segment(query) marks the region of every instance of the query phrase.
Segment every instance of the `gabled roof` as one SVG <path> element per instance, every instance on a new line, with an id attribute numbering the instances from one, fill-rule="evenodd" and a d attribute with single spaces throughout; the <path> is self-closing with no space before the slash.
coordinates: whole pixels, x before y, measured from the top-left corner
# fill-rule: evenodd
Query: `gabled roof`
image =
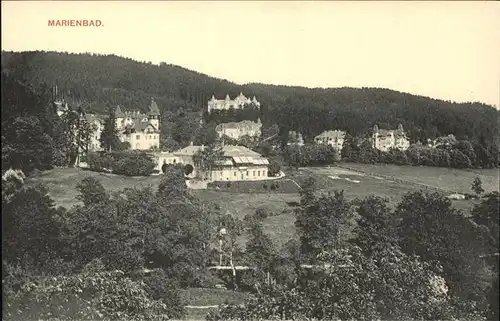
<path id="1" fill-rule="evenodd" d="M 243 120 L 245 121 L 236 122 L 222 123 L 217 125 L 216 127 L 216 131 L 219 131 L 225 129 L 243 129 L 256 128 L 261 126 L 260 119 L 258 122 L 254 122 L 247 120 Z"/>
<path id="2" fill-rule="evenodd" d="M 346 133 L 345 131 L 335 130 L 328 130 L 330 131 L 325 131 L 322 133 L 316 136 L 315 139 L 324 138 L 345 138 L 343 137 L 347 134 Z"/>
<path id="3" fill-rule="evenodd" d="M 125 127 L 124 132 L 129 132 L 127 131 L 136 132 L 143 132 L 149 127 L 150 127 L 156 132 L 158 131 L 153 125 L 148 122 L 140 122 L 138 121 L 133 124 Z"/>
<path id="4" fill-rule="evenodd" d="M 148 115 L 151 116 L 158 116 L 160 115 L 160 111 L 157 104 L 153 98 L 149 107 Z"/>
<path id="5" fill-rule="evenodd" d="M 120 106 L 118 104 L 115 110 L 115 117 L 119 118 L 123 118 L 125 115 L 121 110 Z"/>

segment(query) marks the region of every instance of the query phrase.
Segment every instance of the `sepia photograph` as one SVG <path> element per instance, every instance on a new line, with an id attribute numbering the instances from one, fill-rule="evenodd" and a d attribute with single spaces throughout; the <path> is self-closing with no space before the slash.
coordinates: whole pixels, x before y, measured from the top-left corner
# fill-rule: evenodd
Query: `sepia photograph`
<path id="1" fill-rule="evenodd" d="M 499 321 L 500 119 L 500 2 L 492 1 L 1 1 L 2 321 L 272 321 Z"/>

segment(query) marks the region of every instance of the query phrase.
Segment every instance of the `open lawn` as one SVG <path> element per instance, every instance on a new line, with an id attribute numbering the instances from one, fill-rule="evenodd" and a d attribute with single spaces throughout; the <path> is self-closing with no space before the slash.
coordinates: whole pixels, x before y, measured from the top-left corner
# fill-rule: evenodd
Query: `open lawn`
<path id="1" fill-rule="evenodd" d="M 86 177 L 93 177 L 100 181 L 104 188 L 109 192 L 119 191 L 125 188 L 140 187 L 144 187 L 151 185 L 156 191 L 162 176 L 138 177 L 130 177 L 106 173 L 100 173 L 91 171 L 83 170 L 79 168 L 57 168 L 51 170 L 45 171 L 34 177 L 29 177 L 29 182 L 40 182 L 45 184 L 48 188 L 49 194 L 56 202 L 58 206 L 70 207 L 80 202 L 76 198 L 78 192 L 76 189 L 77 184 Z"/>
<path id="2" fill-rule="evenodd" d="M 350 199 L 358 197 L 363 198 L 372 194 L 378 196 L 388 198 L 391 204 L 395 204 L 399 202 L 402 196 L 411 191 L 425 190 L 430 192 L 441 191 L 446 195 L 453 192 L 472 193 L 470 186 L 475 176 L 479 176 L 483 182 L 483 188 L 487 191 L 498 190 L 498 171 L 489 169 L 472 171 L 432 167 L 401 166 L 380 164 L 372 165 L 346 163 L 339 165 L 342 167 L 327 167 L 303 168 L 289 173 L 288 177 L 296 180 L 299 184 L 303 184 L 308 175 L 315 177 L 318 190 L 325 192 L 339 190 L 344 190 L 345 195 Z M 452 202 L 455 207 L 464 210 L 465 214 L 469 213 L 473 206 L 479 202 L 478 200 L 458 200 Z M 355 169 L 356 171 L 346 169 L 346 168 Z"/>
<path id="3" fill-rule="evenodd" d="M 471 185 L 475 177 L 479 177 L 482 181 L 483 187 L 486 192 L 499 191 L 499 169 L 470 169 L 466 170 L 447 168 L 411 166 L 401 166 L 389 164 L 369 164 L 343 163 L 346 167 L 377 175 L 390 176 L 418 183 L 432 186 L 453 192 L 464 193 L 472 193 L 471 189 Z"/>
<path id="4" fill-rule="evenodd" d="M 299 193 L 276 193 L 272 192 L 264 193 L 240 193 L 224 192 L 212 190 L 193 190 L 192 193 L 198 197 L 208 202 L 214 203 L 219 205 L 222 213 L 228 213 L 242 220 L 248 214 L 253 214 L 259 208 L 263 208 L 269 213 L 269 217 L 263 221 L 266 232 L 270 234 L 273 240 L 279 245 L 283 244 L 295 235 L 295 229 L 294 225 L 295 217 L 287 203 L 290 202 L 297 202 L 299 199 Z M 240 240 L 240 245 L 244 244 L 246 238 L 244 235 Z"/>

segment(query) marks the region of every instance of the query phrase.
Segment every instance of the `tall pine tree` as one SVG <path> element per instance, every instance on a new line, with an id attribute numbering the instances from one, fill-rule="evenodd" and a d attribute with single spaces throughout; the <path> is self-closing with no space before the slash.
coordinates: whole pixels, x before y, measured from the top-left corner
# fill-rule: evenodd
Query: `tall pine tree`
<path id="1" fill-rule="evenodd" d="M 109 108 L 108 113 L 108 118 L 104 121 L 103 129 L 101 133 L 100 140 L 101 147 L 105 150 L 110 152 L 119 148 L 120 142 L 118 135 L 118 131 L 116 123 L 116 116 L 115 111 L 111 108 Z"/>

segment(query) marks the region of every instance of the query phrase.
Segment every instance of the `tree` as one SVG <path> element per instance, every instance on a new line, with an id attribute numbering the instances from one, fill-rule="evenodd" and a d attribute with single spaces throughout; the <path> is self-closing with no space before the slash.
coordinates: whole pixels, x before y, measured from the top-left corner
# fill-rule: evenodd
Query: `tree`
<path id="1" fill-rule="evenodd" d="M 295 224 L 297 228 L 301 243 L 302 253 L 307 256 L 314 262 L 319 254 L 324 251 L 330 251 L 340 247 L 351 237 L 351 233 L 355 225 L 355 212 L 353 207 L 345 198 L 343 192 L 334 191 L 334 195 L 316 197 L 309 192 L 305 192 L 301 197 L 301 202 L 300 206 L 297 210 L 297 216 Z"/>
<path id="2" fill-rule="evenodd" d="M 88 206 L 92 204 L 100 203 L 109 201 L 109 197 L 106 191 L 100 182 L 94 178 L 89 176 L 85 178 L 77 184 L 76 189 L 81 193 L 75 197 L 84 203 L 84 205 Z"/>
<path id="3" fill-rule="evenodd" d="M 477 176 L 474 180 L 471 186 L 472 191 L 477 195 L 480 196 L 484 191 L 484 189 L 482 187 L 482 183 L 481 179 Z"/>
<path id="4" fill-rule="evenodd" d="M 302 272 L 301 282 L 294 286 L 265 289 L 240 306 L 232 305 L 223 306 L 216 312 L 209 315 L 208 320 L 257 320 L 268 319 L 297 320 L 306 319 L 329 320 L 444 320 L 452 317 L 447 309 L 449 298 L 443 279 L 435 272 L 437 268 L 415 256 L 408 256 L 396 247 L 389 247 L 369 257 L 364 256 L 358 247 L 335 250 L 323 253 L 320 259 L 323 264 Z"/>
<path id="5" fill-rule="evenodd" d="M 491 252 L 492 251 L 498 252 L 499 246 L 499 236 L 500 230 L 499 225 L 500 201 L 500 197 L 498 192 L 492 192 L 485 195 L 485 196 L 480 204 L 475 205 L 472 211 L 471 215 L 474 222 L 487 228 L 490 241 Z"/>
<path id="6" fill-rule="evenodd" d="M 218 167 L 219 163 L 224 157 L 224 151 L 222 147 L 219 143 L 215 143 L 217 144 L 210 145 L 197 151 L 193 156 L 193 160 L 195 163 L 196 167 L 200 169 L 197 173 L 197 175 L 202 174 L 199 172 L 203 171 L 211 173 L 213 169 Z"/>
<path id="7" fill-rule="evenodd" d="M 93 271 L 90 265 L 82 272 L 76 275 L 44 278 L 24 284 L 17 295 L 4 302 L 4 320 L 31 319 L 50 319 L 55 318 L 106 320 L 116 320 L 120 319 L 135 320 L 168 320 L 170 316 L 166 314 L 171 309 L 162 301 L 149 298 L 142 284 L 129 278 L 121 271 L 110 272 L 101 270 Z"/>
<path id="8" fill-rule="evenodd" d="M 249 262 L 256 270 L 256 281 L 255 286 L 257 287 L 264 282 L 267 273 L 269 275 L 273 273 L 276 262 L 274 245 L 270 237 L 264 233 L 262 223 L 254 220 L 250 225 L 248 233 L 249 237 L 245 247 L 245 255 Z M 268 278 L 268 282 L 270 282 L 269 277 Z"/>
<path id="9" fill-rule="evenodd" d="M 371 196 L 363 200 L 360 200 L 356 211 L 358 215 L 357 225 L 354 231 L 355 239 L 352 241 L 361 248 L 365 254 L 370 254 L 378 248 L 385 248 L 395 243 L 395 225 L 396 221 L 392 212 L 388 205 L 388 200 L 373 196 Z"/>
<path id="10" fill-rule="evenodd" d="M 108 116 L 105 120 L 103 125 L 103 129 L 101 133 L 100 140 L 101 147 L 105 150 L 110 152 L 110 151 L 118 149 L 120 144 L 120 141 L 118 137 L 118 130 L 116 124 L 116 117 L 115 112 L 112 108 L 108 108 Z"/>
<path id="11" fill-rule="evenodd" d="M 436 193 L 432 194 L 419 192 L 414 192 L 406 194 L 397 207 L 395 214 L 399 221 L 397 234 L 401 248 L 408 255 L 418 255 L 425 261 L 439 261 L 443 268 L 443 275 L 453 295 L 464 300 L 483 304 L 485 299 L 485 290 L 491 282 L 491 271 L 478 260 L 478 256 L 487 251 L 483 230 L 464 216 L 461 212 L 452 207 L 451 201 L 440 194 Z"/>

